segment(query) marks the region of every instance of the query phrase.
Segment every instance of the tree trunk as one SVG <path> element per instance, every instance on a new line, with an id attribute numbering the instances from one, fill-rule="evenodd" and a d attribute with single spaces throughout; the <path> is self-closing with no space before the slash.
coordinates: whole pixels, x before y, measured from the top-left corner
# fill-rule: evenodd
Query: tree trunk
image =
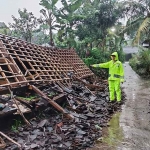
<path id="1" fill-rule="evenodd" d="M 53 46 L 54 46 L 54 44 L 53 39 L 51 25 L 49 30 L 51 31 L 49 32 L 50 38 L 50 45 Z"/>
<path id="2" fill-rule="evenodd" d="M 52 13 L 50 11 L 49 16 L 49 31 L 50 41 L 50 45 L 53 46 L 54 46 L 53 38 L 52 31 Z"/>

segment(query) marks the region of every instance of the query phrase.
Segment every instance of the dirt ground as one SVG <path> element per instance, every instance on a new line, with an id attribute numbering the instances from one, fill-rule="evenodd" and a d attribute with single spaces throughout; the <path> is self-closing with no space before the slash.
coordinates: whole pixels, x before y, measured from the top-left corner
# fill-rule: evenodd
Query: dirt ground
<path id="1" fill-rule="evenodd" d="M 128 62 L 127 61 L 124 65 L 125 73 L 125 83 L 123 83 L 122 87 L 123 87 L 127 97 L 127 99 L 125 103 L 122 107 L 122 111 L 115 114 L 114 115 L 112 119 L 110 121 L 108 129 L 102 140 L 101 139 L 102 142 L 97 143 L 95 147 L 91 150 L 150 150 L 150 80 L 141 79 L 130 67 Z"/>

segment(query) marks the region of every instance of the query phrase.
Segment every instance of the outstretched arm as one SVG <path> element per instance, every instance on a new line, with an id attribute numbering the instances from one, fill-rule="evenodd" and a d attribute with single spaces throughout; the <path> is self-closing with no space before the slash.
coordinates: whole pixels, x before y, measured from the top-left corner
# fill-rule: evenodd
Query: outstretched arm
<path id="1" fill-rule="evenodd" d="M 105 63 L 95 64 L 91 65 L 92 67 L 97 68 L 109 68 L 109 62 L 107 62 Z"/>

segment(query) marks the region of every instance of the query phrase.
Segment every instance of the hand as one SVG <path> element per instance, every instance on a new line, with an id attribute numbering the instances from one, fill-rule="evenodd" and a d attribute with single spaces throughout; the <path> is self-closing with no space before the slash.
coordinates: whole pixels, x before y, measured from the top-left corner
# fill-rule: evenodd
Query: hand
<path id="1" fill-rule="evenodd" d="M 123 83 L 126 81 L 123 79 L 121 79 L 120 82 Z"/>

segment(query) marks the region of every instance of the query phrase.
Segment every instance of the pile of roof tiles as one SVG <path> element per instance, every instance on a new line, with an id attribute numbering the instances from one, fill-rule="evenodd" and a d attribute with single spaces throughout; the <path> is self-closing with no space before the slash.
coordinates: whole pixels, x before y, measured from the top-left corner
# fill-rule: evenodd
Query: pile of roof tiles
<path id="1" fill-rule="evenodd" d="M 74 116 L 74 119 L 69 119 L 63 114 L 53 113 L 56 111 L 53 107 L 46 105 L 46 108 L 41 114 L 39 119 L 38 113 L 37 111 L 35 117 L 30 120 L 31 126 L 20 126 L 17 131 L 11 132 L 6 132 L 6 134 L 14 140 L 21 145 L 21 149 L 24 150 L 36 149 L 41 150 L 56 150 L 60 149 L 65 150 L 79 150 L 88 148 L 93 146 L 96 140 L 102 136 L 102 127 L 106 127 L 109 120 L 112 114 L 119 109 L 121 105 L 117 103 L 109 103 L 109 99 L 107 85 L 103 83 L 104 89 L 103 91 L 91 91 L 84 85 L 77 81 L 73 81 L 71 86 L 67 88 L 67 87 L 62 88 L 63 90 L 63 96 L 60 96 L 66 104 L 65 108 L 66 112 Z M 53 99 L 52 93 L 57 94 L 54 96 L 62 94 L 58 92 L 59 88 L 56 86 L 47 87 L 49 86 L 43 88 L 43 92 L 48 95 Z M 18 146 L 4 138 L 4 140 L 7 145 L 4 150 L 12 150 L 17 149 Z M 45 100 L 41 98 L 37 104 L 45 103 Z M 124 97 L 123 99 L 122 103 L 124 101 Z"/>
<path id="2" fill-rule="evenodd" d="M 120 104 L 116 103 L 109 103 L 108 91 L 107 84 L 102 81 L 98 81 L 98 83 L 87 81 L 82 78 L 87 78 L 94 79 L 93 73 L 91 71 L 78 56 L 73 49 L 67 50 L 60 50 L 60 49 L 44 47 L 28 43 L 8 36 L 0 35 L 0 90 L 5 90 L 7 89 L 15 95 L 1 96 L 0 101 L 6 101 L 6 104 L 1 104 L 0 109 L 0 113 L 8 109 L 9 102 L 11 106 L 11 111 L 17 113 L 18 109 L 13 107 L 15 99 L 26 106 L 30 108 L 31 112 L 37 114 L 41 107 L 45 106 L 42 113 L 43 119 L 41 120 L 36 114 L 34 119 L 30 120 L 31 126 L 20 126 L 16 132 L 11 132 L 5 133 L 11 138 L 21 145 L 21 149 L 27 150 L 32 149 L 46 150 L 71 149 L 77 150 L 84 149 L 93 145 L 96 139 L 100 138 L 102 134 L 101 127 L 106 126 L 108 121 L 113 113 L 120 108 Z M 28 97 L 32 92 L 35 92 L 36 101 L 30 103 L 18 97 L 20 96 Z M 11 150 L 17 149 L 18 146 L 4 138 L 3 139 L 6 144 L 5 150 Z M 63 109 L 57 100 L 62 100 L 66 105 Z M 26 89 L 27 86 L 32 87 L 31 89 Z M 58 109 L 62 113 L 57 113 Z"/>

